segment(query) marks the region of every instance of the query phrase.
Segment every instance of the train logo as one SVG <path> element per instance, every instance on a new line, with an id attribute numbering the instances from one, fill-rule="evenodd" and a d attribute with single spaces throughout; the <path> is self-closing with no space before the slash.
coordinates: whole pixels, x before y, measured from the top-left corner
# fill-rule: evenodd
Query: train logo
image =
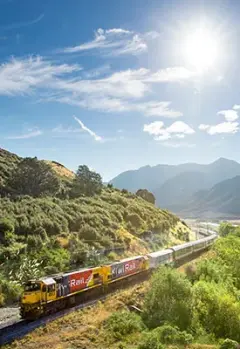
<path id="1" fill-rule="evenodd" d="M 69 281 L 69 285 L 71 292 L 75 292 L 88 286 L 90 282 L 92 279 L 92 270 L 86 270 L 82 272 L 78 272 L 70 275 Z"/>

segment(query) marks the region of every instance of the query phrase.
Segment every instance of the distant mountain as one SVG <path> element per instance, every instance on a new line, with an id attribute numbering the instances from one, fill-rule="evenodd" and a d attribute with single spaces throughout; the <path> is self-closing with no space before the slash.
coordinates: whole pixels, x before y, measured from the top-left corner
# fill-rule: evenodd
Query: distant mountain
<path id="1" fill-rule="evenodd" d="M 223 158 L 220 158 L 214 162 L 209 164 L 186 163 L 179 165 L 168 165 L 146 166 L 137 170 L 125 172 L 114 178 L 111 182 L 114 186 L 120 189 L 124 188 L 134 192 L 141 188 L 147 189 L 153 192 L 156 198 L 156 202 L 157 206 L 168 209 L 180 215 L 198 215 L 198 210 L 205 212 L 206 203 L 205 195 L 209 195 L 209 190 L 219 183 L 240 175 L 240 164 L 235 161 Z M 230 203 L 230 200 L 235 200 L 230 192 L 228 200 L 230 207 L 225 206 L 221 208 L 221 213 L 231 214 L 235 214 L 235 210 Z M 218 208 L 214 211 L 210 215 L 216 215 Z"/>
<path id="2" fill-rule="evenodd" d="M 188 201 L 195 192 L 200 190 L 204 188 L 208 188 L 209 184 L 207 175 L 203 172 L 184 172 L 177 175 L 172 178 L 168 179 L 166 182 L 161 185 L 161 187 L 153 191 L 154 195 L 156 199 L 156 204 L 161 207 L 170 208 L 174 210 L 178 208 L 183 206 L 183 204 L 188 202 Z"/>
<path id="3" fill-rule="evenodd" d="M 229 160 L 224 158 L 220 158 L 213 163 L 207 164 L 187 163 L 179 165 L 170 165 L 162 164 L 154 166 L 148 166 L 142 167 L 137 170 L 132 170 L 121 173 L 110 181 L 116 188 L 122 189 L 126 189 L 133 192 L 141 188 L 147 189 L 151 191 L 156 191 L 168 180 L 178 175 L 186 172 L 190 172 L 194 173 L 199 172 L 204 173 L 208 175 L 208 185 L 213 185 L 222 180 L 233 177 L 239 174 L 240 176 L 240 165 L 237 161 Z"/>
<path id="4" fill-rule="evenodd" d="M 161 185 L 160 188 L 154 190 L 153 192 L 156 198 L 156 203 L 161 207 L 165 207 L 169 209 L 174 211 L 182 207 L 185 203 L 189 201 L 193 194 L 200 190 L 210 189 L 213 185 L 226 179 L 232 178 L 233 176 L 240 175 L 240 164 L 234 161 L 221 158 L 216 161 L 208 165 L 195 165 L 195 171 L 189 172 L 190 171 L 183 172 L 171 178 Z M 192 164 L 190 164 L 189 168 L 193 168 Z"/>
<path id="5" fill-rule="evenodd" d="M 195 193 L 185 206 L 185 207 L 180 210 L 176 208 L 180 215 L 184 217 L 226 218 L 239 218 L 240 214 L 240 176 L 236 176 L 236 177 L 222 181 L 223 182 L 218 183 L 208 190 L 203 190 Z"/>
<path id="6" fill-rule="evenodd" d="M 171 165 L 158 165 L 153 167 L 149 166 L 142 167 L 137 170 L 132 170 L 124 172 L 119 175 L 111 180 L 110 182 L 115 187 L 119 189 L 126 189 L 130 191 L 134 192 L 141 188 L 150 190 L 151 191 L 158 187 L 165 182 L 165 181 L 178 173 L 176 167 Z"/>

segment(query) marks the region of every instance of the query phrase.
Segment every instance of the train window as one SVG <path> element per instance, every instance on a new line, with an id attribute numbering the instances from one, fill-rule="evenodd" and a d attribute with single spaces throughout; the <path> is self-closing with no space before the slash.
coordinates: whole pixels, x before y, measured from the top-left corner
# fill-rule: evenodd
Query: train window
<path id="1" fill-rule="evenodd" d="M 25 291 L 27 292 L 31 292 L 40 290 L 40 284 L 38 283 L 27 283 L 25 286 Z"/>
<path id="2" fill-rule="evenodd" d="M 51 284 L 53 285 L 48 285 L 48 292 L 54 292 L 55 290 L 55 284 Z"/>
<path id="3" fill-rule="evenodd" d="M 96 279 L 100 278 L 99 277 L 99 273 L 95 274 L 94 274 L 93 278 Z"/>
<path id="4" fill-rule="evenodd" d="M 42 292 L 46 292 L 46 285 L 43 285 L 42 288 Z"/>

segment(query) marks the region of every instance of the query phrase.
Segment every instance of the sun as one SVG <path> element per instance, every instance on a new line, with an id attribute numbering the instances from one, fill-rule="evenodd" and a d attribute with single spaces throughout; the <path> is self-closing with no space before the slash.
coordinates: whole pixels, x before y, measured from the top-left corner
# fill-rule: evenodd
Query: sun
<path id="1" fill-rule="evenodd" d="M 196 69 L 202 71 L 207 69 L 214 65 L 216 61 L 218 50 L 217 40 L 212 33 L 208 30 L 203 28 L 199 28 L 191 33 L 186 37 L 184 45 L 183 50 L 184 55 L 189 64 L 193 65 Z"/>

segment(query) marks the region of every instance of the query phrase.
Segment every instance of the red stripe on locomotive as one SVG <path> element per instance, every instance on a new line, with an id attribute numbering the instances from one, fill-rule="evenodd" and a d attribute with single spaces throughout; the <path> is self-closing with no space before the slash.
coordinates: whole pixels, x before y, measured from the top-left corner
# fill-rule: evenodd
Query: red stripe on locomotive
<path id="1" fill-rule="evenodd" d="M 92 278 L 92 271 L 90 268 L 89 270 L 81 271 L 74 273 L 69 275 L 69 281 L 70 293 L 76 292 L 80 290 L 88 287 L 88 285 Z"/>
<path id="2" fill-rule="evenodd" d="M 142 266 L 142 259 L 140 258 L 138 259 L 128 260 L 128 261 L 117 263 L 112 265 L 111 268 L 112 277 L 113 279 L 136 273 L 137 272 L 141 270 Z"/>

